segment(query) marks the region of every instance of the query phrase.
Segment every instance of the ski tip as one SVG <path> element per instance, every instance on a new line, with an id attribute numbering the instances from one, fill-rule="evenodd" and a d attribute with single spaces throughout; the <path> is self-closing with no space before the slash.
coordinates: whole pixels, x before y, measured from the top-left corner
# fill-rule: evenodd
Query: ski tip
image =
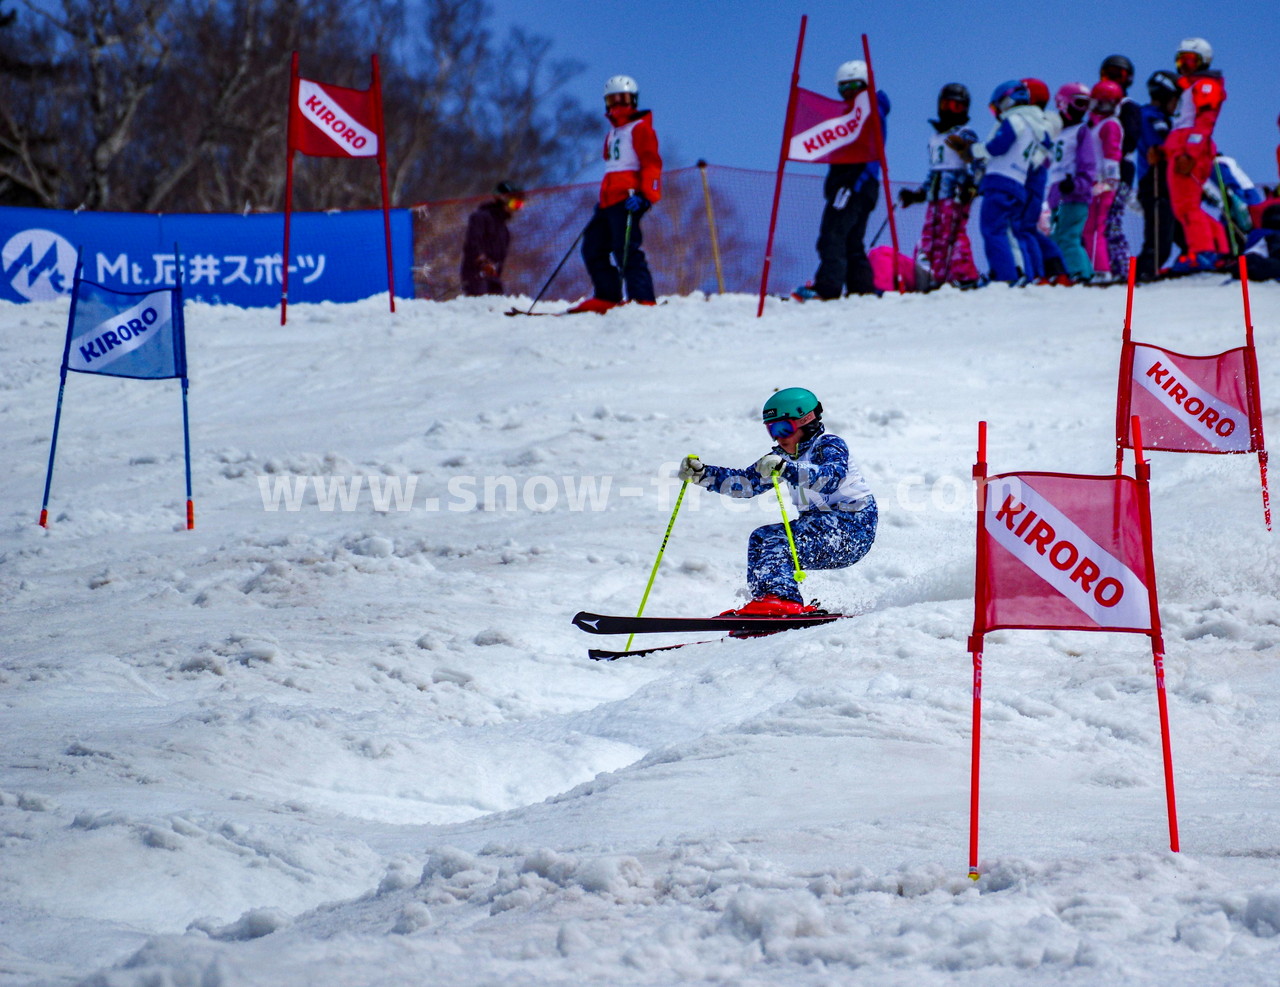
<path id="1" fill-rule="evenodd" d="M 600 661 L 615 661 L 626 653 L 599 649 L 588 649 L 587 655 L 591 660 Z"/>

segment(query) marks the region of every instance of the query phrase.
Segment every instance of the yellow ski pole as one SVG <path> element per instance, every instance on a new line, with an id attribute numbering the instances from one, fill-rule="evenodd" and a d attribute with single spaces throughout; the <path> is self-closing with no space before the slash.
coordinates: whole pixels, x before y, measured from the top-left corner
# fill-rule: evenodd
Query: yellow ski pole
<path id="1" fill-rule="evenodd" d="M 690 481 L 686 479 L 683 482 L 650 575 L 636 615 L 638 617 L 642 616 L 657 573 L 684 497 Z M 630 650 L 635 636 L 634 632 L 628 638 L 625 650 Z M 696 455 L 689 458 L 697 459 Z"/>
<path id="2" fill-rule="evenodd" d="M 794 569 L 793 575 L 797 582 L 803 582 L 808 574 L 801 568 L 793 535 L 778 481 L 779 471 L 775 470 L 771 475 L 772 482 L 776 493 L 782 517 L 782 522 L 787 539 L 793 561 Z"/>

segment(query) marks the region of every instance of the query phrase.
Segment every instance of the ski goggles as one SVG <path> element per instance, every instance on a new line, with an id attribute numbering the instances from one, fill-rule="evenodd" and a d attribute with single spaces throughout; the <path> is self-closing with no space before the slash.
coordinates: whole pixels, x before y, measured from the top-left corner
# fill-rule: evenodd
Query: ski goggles
<path id="1" fill-rule="evenodd" d="M 860 80 L 850 80 L 841 83 L 837 86 L 840 96 L 846 99 L 850 99 L 856 96 L 868 88 L 867 82 Z"/>
<path id="2" fill-rule="evenodd" d="M 1116 66 L 1107 66 L 1101 70 L 1100 77 L 1117 83 L 1126 89 L 1131 85 L 1133 77 L 1132 71 Z"/>
<path id="3" fill-rule="evenodd" d="M 781 418 L 764 423 L 769 435 L 775 439 L 787 438 L 793 435 L 804 426 L 814 421 L 816 417 L 816 412 L 811 412 L 798 419 Z"/>
<path id="4" fill-rule="evenodd" d="M 968 112 L 969 107 L 969 103 L 958 99 L 941 99 L 938 104 L 939 113 L 947 113 L 957 115 L 962 115 Z"/>
<path id="5" fill-rule="evenodd" d="M 505 200 L 505 206 L 508 211 L 513 213 L 522 209 L 524 205 L 524 199 L 512 197 Z"/>
<path id="6" fill-rule="evenodd" d="M 634 105 L 635 101 L 634 95 L 626 92 L 610 93 L 604 97 L 606 107 L 611 108 L 617 106 L 629 106 Z"/>
<path id="7" fill-rule="evenodd" d="M 1081 93 L 1072 97 L 1066 101 L 1066 105 L 1079 111 L 1085 111 L 1091 106 L 1091 98 L 1086 94 Z"/>
<path id="8" fill-rule="evenodd" d="M 1189 51 L 1178 52 L 1175 58 L 1175 66 L 1180 70 L 1186 72 L 1193 71 L 1200 68 L 1203 64 L 1201 56 L 1198 53 Z"/>

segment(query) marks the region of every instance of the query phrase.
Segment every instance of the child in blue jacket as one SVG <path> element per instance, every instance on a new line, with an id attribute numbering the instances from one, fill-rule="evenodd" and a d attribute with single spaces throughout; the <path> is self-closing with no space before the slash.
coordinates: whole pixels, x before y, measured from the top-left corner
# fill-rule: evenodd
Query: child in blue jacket
<path id="1" fill-rule="evenodd" d="M 695 455 L 683 458 L 678 477 L 730 497 L 747 498 L 773 491 L 773 474 L 791 486 L 792 501 L 800 513 L 790 524 L 801 568 L 805 569 L 835 569 L 853 565 L 865 555 L 874 541 L 878 517 L 876 501 L 856 466 L 850 460 L 848 447 L 842 438 L 826 432 L 821 420 L 822 406 L 813 392 L 803 388 L 789 388 L 775 392 L 764 404 L 762 419 L 776 445 L 754 465 L 741 469 L 704 465 Z M 784 616 L 816 611 L 817 607 L 805 605 L 794 572 L 794 563 L 782 523 L 758 527 L 750 537 L 747 554 L 747 581 L 753 599 L 740 609 L 723 612 L 746 616 Z"/>

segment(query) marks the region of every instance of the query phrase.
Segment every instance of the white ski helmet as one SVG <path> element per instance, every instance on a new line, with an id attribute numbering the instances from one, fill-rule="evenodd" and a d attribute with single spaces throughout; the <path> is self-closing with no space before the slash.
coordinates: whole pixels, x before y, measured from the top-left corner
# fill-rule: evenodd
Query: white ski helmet
<path id="1" fill-rule="evenodd" d="M 1203 66 L 1207 67 L 1211 63 L 1213 56 L 1213 49 L 1207 40 L 1197 37 L 1183 39 L 1174 56 L 1186 52 L 1193 53 L 1199 56 Z"/>
<path id="2" fill-rule="evenodd" d="M 604 92 L 605 97 L 616 94 L 629 94 L 638 99 L 638 87 L 636 82 L 632 77 L 624 75 L 616 75 L 609 78 L 605 83 Z"/>
<path id="3" fill-rule="evenodd" d="M 866 62 L 862 60 L 851 60 L 840 65 L 836 71 L 835 80 L 838 88 L 842 83 L 857 81 L 868 84 L 868 70 Z"/>

